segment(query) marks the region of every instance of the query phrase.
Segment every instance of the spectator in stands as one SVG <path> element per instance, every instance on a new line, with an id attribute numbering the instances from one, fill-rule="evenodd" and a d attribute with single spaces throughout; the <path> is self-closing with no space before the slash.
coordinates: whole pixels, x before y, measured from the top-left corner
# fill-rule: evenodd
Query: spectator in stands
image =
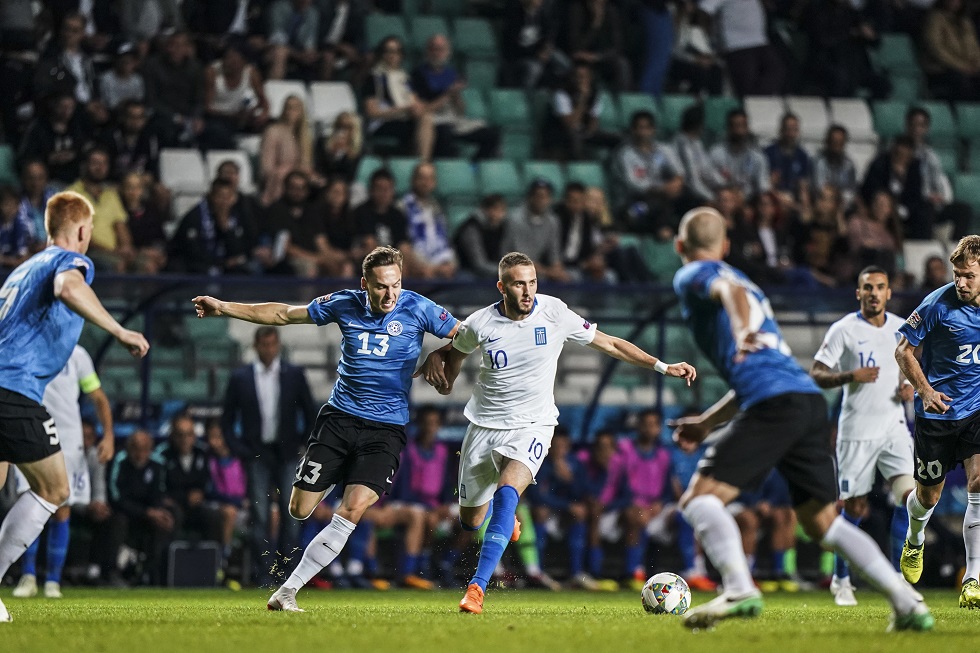
<path id="1" fill-rule="evenodd" d="M 447 37 L 438 33 L 427 41 L 425 60 L 414 69 L 410 83 L 412 89 L 419 99 L 426 104 L 426 110 L 433 114 L 436 127 L 435 156 L 449 157 L 458 155 L 455 140 L 477 145 L 478 149 L 474 156 L 475 160 L 494 157 L 498 154 L 500 139 L 499 129 L 485 125 L 484 121 L 467 118 L 465 102 L 462 93 L 466 83 L 451 64 L 451 46 Z"/>
<path id="2" fill-rule="evenodd" d="M 570 182 L 565 186 L 563 201 L 554 208 L 560 224 L 560 245 L 563 266 L 584 280 L 594 282 L 616 282 L 616 276 L 606 265 L 606 255 L 613 247 L 607 242 L 599 223 L 599 216 L 587 210 L 586 203 L 586 187 L 578 182 Z"/>
<path id="3" fill-rule="evenodd" d="M 362 154 L 363 140 L 361 120 L 356 113 L 346 111 L 339 114 L 335 120 L 329 136 L 321 138 L 315 150 L 315 167 L 318 173 L 326 177 L 342 177 L 348 184 L 353 183 Z"/>
<path id="4" fill-rule="evenodd" d="M 239 216 L 234 213 L 235 189 L 229 182 L 216 178 L 212 183 L 208 195 L 203 199 L 183 217 L 171 241 L 168 257 L 170 270 L 191 274 L 205 274 L 213 276 L 224 274 L 244 274 L 249 272 L 249 256 L 255 241 L 254 235 L 247 231 Z"/>
<path id="5" fill-rule="evenodd" d="M 232 141 L 236 133 L 261 131 L 270 119 L 270 107 L 263 88 L 263 81 L 259 70 L 247 61 L 244 41 L 229 40 L 220 59 L 214 61 L 204 71 L 204 105 L 205 115 L 212 128 L 224 132 L 223 138 Z"/>
<path id="6" fill-rule="evenodd" d="M 844 206 L 841 193 L 835 188 L 829 185 L 818 189 L 811 216 L 804 223 L 796 240 L 793 258 L 799 270 L 809 276 L 811 287 L 835 287 L 841 282 L 849 284 L 853 283 L 850 266 L 847 261 L 847 244 L 846 237 L 847 229 L 844 214 Z"/>
<path id="7" fill-rule="evenodd" d="M 685 0 L 678 3 L 676 34 L 673 45 L 673 58 L 670 64 L 669 77 L 672 85 L 678 91 L 684 93 L 719 95 L 723 92 L 724 72 L 723 65 L 712 45 L 707 18 L 703 12 L 697 11 L 696 3 L 692 0 Z"/>
<path id="8" fill-rule="evenodd" d="M 259 233 L 259 225 L 264 219 L 264 210 L 258 198 L 253 194 L 243 191 L 241 187 L 241 170 L 240 165 L 236 160 L 228 159 L 221 162 L 216 171 L 216 177 L 229 183 L 235 191 L 235 200 L 232 209 L 232 213 L 239 217 L 247 232 L 255 234 Z"/>
<path id="9" fill-rule="evenodd" d="M 414 254 L 405 276 L 427 279 L 432 278 L 450 278 L 455 274 L 457 267 L 457 259 L 449 239 L 448 225 L 444 211 L 434 195 L 437 185 L 436 168 L 430 163 L 419 163 L 413 170 L 410 192 L 403 197 L 399 206 L 406 216 L 409 236 Z"/>
<path id="10" fill-rule="evenodd" d="M 261 45 L 265 42 L 260 35 L 265 33 L 264 14 L 263 7 L 254 0 L 186 0 L 184 6 L 184 11 L 190 31 L 198 36 L 200 53 L 204 60 L 212 60 L 224 46 L 227 39 L 250 37 Z"/>
<path id="11" fill-rule="evenodd" d="M 639 70 L 638 90 L 659 98 L 663 93 L 671 63 L 674 40 L 675 24 L 673 12 L 669 9 L 667 0 L 643 0 L 637 4 L 634 14 L 641 22 L 643 29 L 642 36 L 645 42 L 643 61 Z M 627 35 L 631 31 L 627 28 Z"/>
<path id="12" fill-rule="evenodd" d="M 5 185 L 0 187 L 0 271 L 10 271 L 28 258 L 30 250 L 32 226 L 22 214 L 19 209 L 19 196 L 13 187 Z"/>
<path id="13" fill-rule="evenodd" d="M 412 260 L 411 244 L 409 239 L 407 218 L 395 202 L 395 179 L 388 169 L 381 168 L 372 173 L 368 186 L 368 199 L 354 210 L 354 221 L 357 227 L 358 242 L 355 246 L 355 257 L 359 261 L 377 246 L 395 247 L 401 251 L 407 260 Z"/>
<path id="14" fill-rule="evenodd" d="M 552 207 L 553 195 L 553 188 L 550 182 L 541 178 L 532 181 L 528 187 L 525 203 L 513 210 L 508 218 L 503 238 L 503 252 L 520 251 L 528 255 L 535 263 L 536 269 L 541 278 L 561 282 L 569 281 L 571 277 L 562 263 L 561 246 L 561 225 Z"/>
<path id="15" fill-rule="evenodd" d="M 894 275 L 897 269 L 897 256 L 902 250 L 902 226 L 895 207 L 895 199 L 885 190 L 881 189 L 876 191 L 867 210 L 859 210 L 847 222 L 847 233 L 851 260 L 854 267 L 860 269 L 869 266 L 877 266 L 886 270 L 889 275 Z"/>
<path id="16" fill-rule="evenodd" d="M 162 32 L 184 28 L 178 0 L 128 0 L 120 4 L 120 21 L 123 35 L 130 41 L 136 43 L 147 44 Z"/>
<path id="17" fill-rule="evenodd" d="M 931 125 L 931 117 L 928 111 L 921 107 L 913 106 L 908 109 L 905 120 L 905 134 L 911 138 L 915 148 L 914 153 L 920 163 L 922 176 L 924 198 L 930 207 L 935 217 L 935 223 L 950 222 L 953 227 L 952 237 L 957 240 L 968 234 L 973 211 L 968 204 L 954 200 L 952 186 L 938 155 L 928 142 Z"/>
<path id="18" fill-rule="evenodd" d="M 44 216 L 47 201 L 57 192 L 55 187 L 49 183 L 47 168 L 41 160 L 28 160 L 22 164 L 20 177 L 22 194 L 20 200 L 19 211 L 21 218 L 27 222 L 31 229 L 31 251 L 38 251 L 46 246 L 47 236 L 45 225 Z"/>
<path id="19" fill-rule="evenodd" d="M 737 186 L 745 196 L 749 196 L 768 191 L 770 187 L 770 175 L 767 159 L 756 143 L 754 137 L 749 131 L 747 115 L 743 109 L 737 108 L 729 111 L 726 121 L 726 139 L 712 147 L 710 151 L 711 161 L 727 183 Z"/>
<path id="20" fill-rule="evenodd" d="M 263 185 L 262 200 L 263 206 L 269 206 L 282 195 L 285 176 L 295 170 L 301 171 L 309 176 L 313 174 L 313 134 L 307 118 L 306 108 L 302 99 L 295 95 L 290 95 L 285 100 L 281 114 L 276 121 L 268 126 L 263 134 L 260 157 L 260 173 Z M 322 182 L 318 175 L 310 179 L 319 186 Z"/>
<path id="21" fill-rule="evenodd" d="M 921 285 L 921 289 L 930 292 L 950 282 L 950 276 L 946 260 L 941 256 L 931 256 L 925 262 Z"/>
<path id="22" fill-rule="evenodd" d="M 774 192 L 770 191 L 755 196 L 736 216 L 736 223 L 734 231 L 730 237 L 730 252 L 728 260 L 734 265 L 748 274 L 755 282 L 766 285 L 784 282 L 786 270 L 790 267 L 792 246 L 791 237 L 792 229 L 791 220 Z"/>
<path id="23" fill-rule="evenodd" d="M 254 363 L 241 366 L 232 373 L 225 393 L 221 422 L 226 441 L 234 454 L 244 462 L 249 481 L 248 492 L 252 515 L 251 539 L 252 563 L 259 581 L 268 580 L 269 570 L 262 560 L 263 551 L 276 550 L 269 545 L 275 544 L 284 552 L 291 551 L 298 539 L 298 522 L 288 517 L 290 489 L 294 478 L 296 457 L 313 426 L 318 407 L 313 401 L 303 369 L 282 360 L 279 335 L 276 328 L 264 326 L 256 329 L 254 343 L 257 359 Z M 281 518 L 277 542 L 268 543 L 272 503 L 278 504 Z"/>
<path id="24" fill-rule="evenodd" d="M 612 160 L 612 172 L 613 180 L 621 205 L 620 210 L 630 232 L 655 233 L 662 240 L 670 240 L 674 235 L 681 216 L 689 205 L 691 209 L 698 201 L 681 196 L 685 192 L 683 170 L 673 151 L 667 146 L 656 143 L 656 119 L 650 111 L 638 111 L 630 119 L 630 137 L 614 152 Z"/>
<path id="25" fill-rule="evenodd" d="M 207 498 L 211 507 L 216 508 L 220 516 L 220 541 L 222 545 L 222 568 L 226 568 L 231 552 L 234 533 L 240 510 L 247 509 L 247 482 L 242 461 L 233 455 L 225 439 L 220 422 L 217 418 L 212 418 L 207 421 L 205 429 L 208 457 L 207 461 L 209 474 L 209 490 Z"/>
<path id="26" fill-rule="evenodd" d="M 626 32 L 617 6 L 607 0 L 583 0 L 571 5 L 569 9 L 569 27 L 568 44 L 570 56 L 577 64 L 583 63 L 595 69 L 604 80 L 608 80 L 615 91 L 624 91 L 630 88 L 632 75 L 629 62 L 625 54 L 624 36 Z"/>
<path id="27" fill-rule="evenodd" d="M 809 193 L 809 186 L 812 166 L 810 157 L 800 145 L 800 120 L 794 113 L 787 113 L 781 118 L 779 139 L 763 150 L 768 162 L 772 189 L 784 193 L 795 199 Z"/>
<path id="28" fill-rule="evenodd" d="M 818 86 L 822 95 L 834 97 L 853 97 L 860 88 L 867 88 L 875 99 L 886 98 L 892 86 L 887 77 L 874 71 L 867 49 L 879 46 L 880 38 L 872 23 L 856 8 L 856 4 L 845 0 L 832 0 L 828 2 L 810 2 L 804 12 L 801 23 L 809 40 L 806 65 L 810 77 Z"/>
<path id="29" fill-rule="evenodd" d="M 322 207 L 315 209 L 322 214 L 325 226 L 325 235 L 333 255 L 330 259 L 321 263 L 321 271 L 325 276 L 350 278 L 355 276 L 354 256 L 352 252 L 357 236 L 357 229 L 350 203 L 350 187 L 343 177 L 334 177 L 328 181 L 324 189 Z"/>
<path id="30" fill-rule="evenodd" d="M 843 205 L 849 206 L 857 194 L 858 184 L 855 162 L 845 153 L 848 139 L 848 130 L 843 126 L 835 124 L 829 127 L 825 139 L 824 147 L 815 159 L 813 166 L 813 188 L 817 192 L 826 187 L 831 187 L 841 194 Z"/>
<path id="31" fill-rule="evenodd" d="M 108 112 L 98 96 L 97 80 L 91 56 L 83 50 L 82 44 L 85 36 L 86 18 L 78 13 L 71 13 L 66 16 L 60 25 L 57 42 L 38 63 L 34 85 L 36 96 L 45 98 L 55 94 L 70 93 L 85 110 L 89 118 L 97 125 L 105 124 L 109 118 Z"/>
<path id="32" fill-rule="evenodd" d="M 188 35 L 183 32 L 175 32 L 167 37 L 165 49 L 162 54 L 148 59 L 144 67 L 144 74 L 146 86 L 146 102 L 161 125 L 165 141 L 171 146 L 191 147 L 199 144 L 203 146 L 219 149 L 231 149 L 235 144 L 207 132 L 204 120 L 204 76 L 200 65 L 193 55 L 193 50 Z"/>
<path id="33" fill-rule="evenodd" d="M 366 13 L 363 3 L 352 0 L 331 0 L 326 2 L 320 2 L 321 19 L 320 24 L 320 48 L 323 58 L 323 79 L 331 79 L 349 70 L 356 79 L 364 73 L 364 67 L 367 62 L 366 25 Z"/>
<path id="34" fill-rule="evenodd" d="M 508 207 L 505 197 L 499 194 L 490 194 L 481 199 L 479 208 L 464 221 L 457 229 L 454 244 L 463 270 L 479 278 L 495 279 L 499 277 L 498 263 L 506 252 L 503 248 L 503 241 L 506 225 Z"/>
<path id="35" fill-rule="evenodd" d="M 930 11 L 926 19 L 923 35 L 923 68 L 927 75 L 930 88 L 934 94 L 956 101 L 975 101 L 980 98 L 980 47 L 975 26 L 967 12 L 966 3 L 961 0 L 939 0 Z"/>
<path id="36" fill-rule="evenodd" d="M 54 31 L 60 32 L 62 26 L 65 20 L 75 15 L 80 15 L 84 19 L 83 42 L 87 50 L 95 52 L 104 52 L 113 42 L 113 35 L 120 33 L 118 10 L 118 3 L 108 0 L 49 0 L 43 4 L 51 13 L 51 23 Z"/>
<path id="37" fill-rule="evenodd" d="M 147 113 L 147 108 L 141 101 L 127 100 L 120 106 L 118 126 L 109 133 L 106 139 L 106 148 L 110 153 L 112 178 L 118 180 L 127 174 L 133 172 L 144 175 L 148 184 L 154 183 L 159 174 L 159 158 L 162 144 L 155 127 L 150 123 Z"/>
<path id="38" fill-rule="evenodd" d="M 702 138 L 704 126 L 704 106 L 699 104 L 686 108 L 681 117 L 680 131 L 674 139 L 673 146 L 683 168 L 682 174 L 688 187 L 701 203 L 714 199 L 715 191 L 725 185 L 725 179 L 716 168 L 704 145 Z"/>
<path id="39" fill-rule="evenodd" d="M 273 244 L 273 250 L 278 254 L 274 257 L 285 265 L 275 271 L 293 274 L 306 278 L 313 278 L 343 259 L 345 254 L 331 247 L 327 238 L 325 221 L 319 207 L 312 206 L 309 180 L 303 172 L 295 171 L 286 176 L 284 195 L 269 207 L 263 232 Z"/>
<path id="40" fill-rule="evenodd" d="M 320 12 L 311 0 L 275 0 L 268 9 L 268 16 L 269 49 L 267 55 L 269 66 L 268 79 L 279 80 L 291 76 L 308 81 L 320 77 L 322 73 L 323 58 L 317 48 L 320 25 Z"/>
<path id="41" fill-rule="evenodd" d="M 121 272 L 125 271 L 134 261 L 135 255 L 132 245 L 132 239 L 126 223 L 127 215 L 116 186 L 109 182 L 110 156 L 106 149 L 97 146 L 90 149 L 86 156 L 81 178 L 67 188 L 80 194 L 91 202 L 94 209 L 94 219 L 88 255 L 95 263 L 97 268 Z"/>
<path id="42" fill-rule="evenodd" d="M 37 24 L 36 15 L 40 9 L 30 0 L 14 0 L 0 4 L 0 43 L 4 43 L 4 49 L 8 51 L 23 52 L 37 49 Z"/>
<path id="43" fill-rule="evenodd" d="M 146 556 L 146 568 L 153 584 L 161 584 L 163 571 L 163 554 L 175 530 L 176 523 L 174 513 L 164 493 L 164 467 L 151 458 L 153 443 L 151 435 L 147 431 L 139 429 L 132 433 L 127 440 L 126 449 L 115 457 L 109 475 L 109 494 L 112 513 L 109 524 L 105 559 L 110 562 L 109 580 L 119 582 L 119 572 L 115 565 L 120 547 L 126 542 Z"/>
<path id="44" fill-rule="evenodd" d="M 603 110 L 603 101 L 594 83 L 592 70 L 588 64 L 578 63 L 574 68 L 565 85 L 554 93 L 544 128 L 544 142 L 547 150 L 551 150 L 558 159 L 584 159 L 586 146 L 601 147 L 615 147 L 621 139 L 618 135 L 599 129 L 599 118 Z"/>
<path id="45" fill-rule="evenodd" d="M 173 507 L 179 531 L 188 530 L 205 540 L 220 540 L 220 515 L 205 502 L 210 488 L 210 474 L 207 451 L 203 443 L 198 442 L 193 418 L 188 413 L 179 413 L 171 420 L 168 440 L 156 449 L 153 457 L 164 467 L 164 493 Z"/>
<path id="46" fill-rule="evenodd" d="M 52 180 L 62 186 L 72 184 L 79 176 L 83 148 L 91 141 L 91 131 L 88 121 L 82 113 L 76 111 L 77 104 L 73 95 L 66 93 L 53 96 L 45 103 L 44 108 L 26 130 L 18 154 L 19 161 L 40 160 L 46 164 Z"/>
<path id="47" fill-rule="evenodd" d="M 704 0 L 698 4 L 701 10 L 714 17 L 716 30 L 719 35 L 721 47 L 736 94 L 740 96 L 753 95 L 781 95 L 784 85 L 786 68 L 777 51 L 770 43 L 767 34 L 766 14 L 761 0 Z"/>
<path id="48" fill-rule="evenodd" d="M 895 139 L 889 151 L 884 152 L 876 157 L 870 165 L 861 188 L 861 197 L 866 206 L 871 206 L 877 191 L 884 191 L 892 195 L 898 203 L 898 211 L 904 225 L 903 230 L 905 237 L 917 239 L 932 239 L 932 214 L 929 204 L 924 198 L 924 181 L 922 175 L 922 165 L 915 157 L 915 145 L 912 139 L 902 134 Z"/>
<path id="49" fill-rule="evenodd" d="M 145 85 L 143 76 L 138 70 L 138 58 L 134 47 L 131 43 L 125 42 L 118 47 L 112 68 L 101 75 L 99 79 L 99 87 L 102 100 L 108 110 L 113 112 L 124 102 L 128 100 L 143 102 L 145 98 Z"/>
<path id="50" fill-rule="evenodd" d="M 403 69 L 404 47 L 398 37 L 390 36 L 383 39 L 378 45 L 375 52 L 375 66 L 363 91 L 365 114 L 369 121 L 368 130 L 370 135 L 397 139 L 400 151 L 412 151 L 424 161 L 432 160 L 436 138 L 434 116 L 418 98 L 410 86 L 408 73 Z"/>
<path id="51" fill-rule="evenodd" d="M 529 91 L 538 87 L 544 79 L 545 85 L 564 78 L 570 67 L 569 58 L 555 46 L 559 23 L 555 19 L 552 0 L 509 0 L 504 8 L 503 27 L 501 34 L 501 48 L 504 61 L 502 80 L 506 85 L 522 86 Z"/>
<path id="52" fill-rule="evenodd" d="M 147 201 L 149 193 L 143 175 L 132 171 L 123 178 L 120 188 L 120 196 L 127 215 L 127 226 L 135 255 L 132 267 L 139 272 L 152 275 L 161 272 L 166 266 L 166 237 L 163 227 L 164 221 L 163 216 L 154 203 Z"/>

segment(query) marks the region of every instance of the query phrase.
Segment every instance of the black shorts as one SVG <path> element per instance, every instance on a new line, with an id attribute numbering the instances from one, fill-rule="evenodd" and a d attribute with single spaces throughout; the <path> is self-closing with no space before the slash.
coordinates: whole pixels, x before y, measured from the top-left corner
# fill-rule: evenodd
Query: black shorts
<path id="1" fill-rule="evenodd" d="M 21 394 L 0 388 L 0 461 L 17 464 L 35 462 L 44 459 L 61 450 L 60 444 L 54 421 L 44 406 Z"/>
<path id="2" fill-rule="evenodd" d="M 947 474 L 961 462 L 980 452 L 980 411 L 960 420 L 946 420 L 923 418 L 916 415 L 914 431 L 915 478 L 918 483 L 927 486 L 937 485 L 944 480 Z"/>
<path id="3" fill-rule="evenodd" d="M 719 435 L 709 441 L 709 446 L 698 467 L 699 473 L 750 492 L 757 490 L 767 478 L 771 469 L 776 468 L 787 481 L 792 506 L 798 506 L 810 499 L 825 503 L 835 502 L 838 496 L 834 454 L 830 440 L 831 431 L 825 399 L 819 394 L 789 393 L 771 398 L 738 413 Z"/>
<path id="4" fill-rule="evenodd" d="M 406 443 L 404 426 L 377 422 L 358 417 L 325 405 L 318 416 L 304 456 L 298 465 L 294 487 L 311 492 L 322 492 L 337 484 L 358 484 L 371 488 L 380 496 L 391 491 L 393 477 L 399 468 L 400 454 Z"/>

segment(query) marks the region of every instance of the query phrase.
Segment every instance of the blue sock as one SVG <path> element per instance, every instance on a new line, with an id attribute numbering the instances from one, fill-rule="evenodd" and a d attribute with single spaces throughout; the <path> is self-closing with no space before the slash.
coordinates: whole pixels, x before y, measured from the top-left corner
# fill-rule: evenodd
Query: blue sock
<path id="1" fill-rule="evenodd" d="M 637 570 L 644 570 L 643 559 L 647 546 L 647 538 L 644 532 L 640 537 L 640 541 L 635 545 L 626 547 L 626 559 L 627 575 L 631 577 Z"/>
<path id="2" fill-rule="evenodd" d="M 604 558 L 602 545 L 600 544 L 594 547 L 590 548 L 588 554 L 590 574 L 594 577 L 601 577 L 602 573 Z"/>
<path id="3" fill-rule="evenodd" d="M 544 560 L 548 539 L 548 534 L 546 530 L 546 524 L 543 523 L 539 524 L 535 524 L 535 532 L 536 546 L 540 560 Z"/>
<path id="4" fill-rule="evenodd" d="M 47 560 L 46 581 L 61 583 L 61 577 L 67 556 L 70 534 L 69 519 L 62 521 L 51 520 L 48 527 Z"/>
<path id="5" fill-rule="evenodd" d="M 772 554 L 773 556 L 773 575 L 780 576 L 784 575 L 785 550 L 774 550 Z"/>
<path id="6" fill-rule="evenodd" d="M 21 566 L 22 574 L 36 576 L 36 562 L 40 539 L 40 534 L 37 539 L 34 540 L 25 551 L 21 558 Z"/>
<path id="7" fill-rule="evenodd" d="M 350 535 L 345 547 L 348 552 L 349 559 L 364 562 L 367 556 L 367 551 L 373 530 L 373 524 L 368 521 L 361 521 Z"/>
<path id="8" fill-rule="evenodd" d="M 466 531 L 475 532 L 480 531 L 485 523 L 492 517 L 494 508 L 494 502 L 492 498 L 488 505 L 487 512 L 483 522 L 479 526 L 475 527 L 471 527 L 461 521 L 460 522 L 462 529 Z"/>
<path id="9" fill-rule="evenodd" d="M 677 544 L 681 554 L 685 572 L 686 571 L 693 569 L 695 564 L 696 552 L 694 531 L 678 511 L 677 526 Z"/>
<path id="10" fill-rule="evenodd" d="M 419 556 L 417 555 L 410 555 L 403 552 L 400 557 L 399 570 L 401 576 L 404 577 L 417 575 Z"/>
<path id="11" fill-rule="evenodd" d="M 509 541 L 514 529 L 515 512 L 519 501 L 519 495 L 515 488 L 505 484 L 494 493 L 494 512 L 490 519 L 482 545 L 476 573 L 469 583 L 477 583 L 484 592 L 492 574 L 500 560 Z"/>
<path id="12" fill-rule="evenodd" d="M 835 568 L 834 575 L 838 578 L 842 578 L 849 577 L 850 574 L 848 565 L 845 559 L 838 554 L 835 554 Z M 861 518 L 849 515 L 846 510 L 841 513 L 845 520 L 857 527 L 861 522 Z"/>
<path id="13" fill-rule="evenodd" d="M 570 568 L 570 573 L 573 578 L 582 573 L 584 562 L 586 543 L 587 528 L 585 523 L 576 521 L 570 526 L 567 534 L 567 538 L 569 550 Z"/>
<path id="14" fill-rule="evenodd" d="M 899 565 L 909 523 L 909 517 L 906 506 L 903 504 L 894 508 L 891 524 L 890 538 L 891 546 L 891 561 L 896 570 L 900 569 Z"/>

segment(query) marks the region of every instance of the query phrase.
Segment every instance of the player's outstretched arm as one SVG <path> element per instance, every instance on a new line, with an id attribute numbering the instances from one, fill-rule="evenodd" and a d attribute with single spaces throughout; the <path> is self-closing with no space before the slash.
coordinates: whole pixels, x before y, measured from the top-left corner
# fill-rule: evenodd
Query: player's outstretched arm
<path id="1" fill-rule="evenodd" d="M 921 398 L 925 412 L 936 414 L 945 414 L 949 408 L 948 403 L 953 400 L 943 393 L 935 391 L 928 382 L 915 355 L 915 348 L 903 335 L 896 348 L 895 357 L 902 372 L 912 385 Z"/>
<path id="2" fill-rule="evenodd" d="M 686 379 L 688 385 L 697 377 L 696 368 L 684 362 L 671 364 L 664 364 L 657 358 L 645 352 L 634 344 L 623 339 L 606 334 L 597 330 L 595 336 L 589 346 L 610 356 L 639 367 L 655 370 L 666 375 Z"/>
<path id="3" fill-rule="evenodd" d="M 700 415 L 680 418 L 669 423 L 674 429 L 673 438 L 684 451 L 692 452 L 706 438 L 715 427 L 728 421 L 734 417 L 738 410 L 738 405 L 735 392 L 731 389 L 727 394 L 707 410 Z"/>
<path id="4" fill-rule="evenodd" d="M 872 383 L 877 381 L 880 369 L 879 367 L 867 367 L 841 372 L 835 372 L 825 364 L 815 360 L 809 373 L 819 387 L 827 389 L 838 387 L 851 383 Z"/>
<path id="5" fill-rule="evenodd" d="M 294 324 L 309 324 L 313 323 L 306 306 L 294 306 L 281 303 L 270 303 L 248 304 L 232 302 L 227 302 L 208 296 L 199 296 L 192 299 L 198 318 L 223 316 L 259 324 L 278 326 Z"/>
<path id="6" fill-rule="evenodd" d="M 86 282 L 81 272 L 77 270 L 70 270 L 59 273 L 54 280 L 54 295 L 74 312 L 109 333 L 134 356 L 144 357 L 149 349 L 149 344 L 141 333 L 123 328 L 103 306 L 94 291 Z"/>

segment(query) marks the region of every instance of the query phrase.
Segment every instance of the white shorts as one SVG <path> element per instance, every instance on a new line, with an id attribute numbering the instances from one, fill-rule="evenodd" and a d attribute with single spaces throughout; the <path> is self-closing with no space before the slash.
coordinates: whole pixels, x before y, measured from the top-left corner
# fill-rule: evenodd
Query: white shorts
<path id="1" fill-rule="evenodd" d="M 903 424 L 899 434 L 898 429 L 892 437 L 873 440 L 845 441 L 837 441 L 838 479 L 841 499 L 864 496 L 870 493 L 874 484 L 876 468 L 886 480 L 901 475 L 912 475 L 914 471 L 913 452 L 913 442 Z"/>
<path id="2" fill-rule="evenodd" d="M 70 488 L 70 494 L 66 505 L 74 506 L 79 505 L 88 505 L 91 501 L 91 480 L 87 462 L 84 451 L 70 453 L 64 450 L 67 475 Z M 13 465 L 15 480 L 15 492 L 19 495 L 30 490 L 26 477 Z"/>
<path id="3" fill-rule="evenodd" d="M 482 506 L 490 501 L 497 488 L 503 458 L 521 461 L 530 471 L 534 478 L 550 448 L 555 425 L 526 427 L 518 429 L 488 429 L 471 423 L 467 429 L 461 449 L 459 474 L 459 505 L 467 507 Z"/>

